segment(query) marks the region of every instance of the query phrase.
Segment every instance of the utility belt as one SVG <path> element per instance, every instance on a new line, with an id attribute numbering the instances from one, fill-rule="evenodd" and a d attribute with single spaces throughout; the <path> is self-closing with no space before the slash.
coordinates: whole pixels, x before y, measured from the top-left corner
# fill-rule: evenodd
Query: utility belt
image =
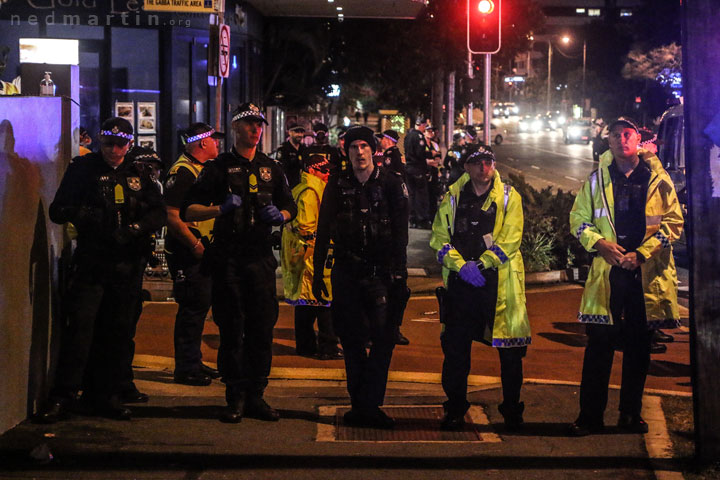
<path id="1" fill-rule="evenodd" d="M 335 266 L 349 270 L 355 275 L 365 277 L 389 277 L 390 273 L 390 268 L 385 265 L 378 265 L 350 252 L 345 252 L 335 257 Z"/>

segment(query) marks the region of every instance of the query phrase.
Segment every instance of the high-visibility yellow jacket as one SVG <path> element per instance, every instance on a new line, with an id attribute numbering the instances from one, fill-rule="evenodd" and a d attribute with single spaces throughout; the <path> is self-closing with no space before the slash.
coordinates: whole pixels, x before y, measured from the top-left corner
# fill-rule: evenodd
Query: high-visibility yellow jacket
<path id="1" fill-rule="evenodd" d="M 524 220 L 521 197 L 514 188 L 505 185 L 496 171 L 491 190 L 482 208 L 486 211 L 494 202 L 496 206 L 496 217 L 490 246 L 479 258 L 485 268 L 498 268 L 498 292 L 491 343 L 495 347 L 520 347 L 531 343 L 531 332 L 526 308 L 524 263 L 519 249 L 522 238 Z M 430 245 L 437 252 L 438 260 L 443 266 L 443 278 L 447 287 L 447 279 L 450 271 L 458 272 L 466 262 L 458 251 L 452 246 L 451 235 L 455 227 L 455 215 L 460 193 L 465 185 L 470 179 L 466 172 L 450 187 L 439 208 L 433 223 Z"/>
<path id="2" fill-rule="evenodd" d="M 282 234 L 281 263 L 283 278 L 285 301 L 292 305 L 308 305 L 317 306 L 321 305 L 314 296 L 312 292 L 312 285 L 314 269 L 313 264 L 313 258 L 319 209 L 326 184 L 319 178 L 306 172 L 302 172 L 300 183 L 293 188 L 292 193 L 298 208 L 297 216 L 291 221 L 285 224 Z M 330 274 L 331 270 L 326 262 L 323 276 L 330 300 L 332 297 Z"/>
<path id="3" fill-rule="evenodd" d="M 675 327 L 679 325 L 679 313 L 677 299 L 677 277 L 671 246 L 680 236 L 683 228 L 683 216 L 672 181 L 657 156 L 646 150 L 639 150 L 640 160 L 645 162 L 651 170 L 646 203 L 646 233 L 642 244 L 637 250 L 646 260 L 641 266 L 642 278 L 647 320 L 650 328 Z M 589 252 L 595 252 L 594 244 L 600 239 L 617 242 L 614 224 L 615 213 L 612 183 L 608 169 L 613 160 L 612 152 L 607 151 L 600 157 L 599 168 L 590 175 L 578 194 L 570 214 L 571 231 Z M 610 309 L 610 286 L 609 277 L 611 266 L 598 254 L 592 262 L 582 299 L 578 319 L 582 323 L 614 324 Z"/>
<path id="4" fill-rule="evenodd" d="M 196 179 L 204 167 L 204 165 L 197 162 L 194 162 L 184 154 L 181 154 L 176 162 L 171 167 L 168 172 L 168 177 L 175 175 L 180 168 L 185 168 L 193 174 Z M 214 219 L 209 219 L 209 220 L 189 222 L 185 222 L 191 230 L 195 230 L 194 234 L 198 234 L 202 237 L 206 237 L 208 240 L 212 240 L 212 232 L 214 225 Z"/>

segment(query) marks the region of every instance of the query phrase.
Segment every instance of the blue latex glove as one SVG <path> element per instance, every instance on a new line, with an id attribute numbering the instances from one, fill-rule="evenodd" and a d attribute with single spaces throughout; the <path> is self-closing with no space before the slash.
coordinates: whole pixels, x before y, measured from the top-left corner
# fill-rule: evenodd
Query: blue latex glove
<path id="1" fill-rule="evenodd" d="M 235 194 L 229 194 L 226 198 L 224 202 L 220 207 L 220 211 L 221 215 L 228 213 L 238 208 L 242 205 L 242 198 Z"/>
<path id="2" fill-rule="evenodd" d="M 274 205 L 268 205 L 261 208 L 259 212 L 260 218 L 263 222 L 267 224 L 276 226 L 281 225 L 285 222 L 285 218 L 278 208 Z"/>
<path id="3" fill-rule="evenodd" d="M 482 287 L 487 283 L 479 268 L 475 261 L 469 261 L 464 264 L 459 271 L 459 275 L 462 280 L 471 285 L 477 287 Z"/>

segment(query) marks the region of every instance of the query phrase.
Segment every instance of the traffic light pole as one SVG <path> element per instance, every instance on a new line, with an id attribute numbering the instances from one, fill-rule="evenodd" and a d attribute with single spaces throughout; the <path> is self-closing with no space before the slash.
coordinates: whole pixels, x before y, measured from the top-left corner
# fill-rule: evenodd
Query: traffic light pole
<path id="1" fill-rule="evenodd" d="M 685 145 L 689 213 L 686 221 L 690 270 L 690 350 L 693 393 L 695 443 L 697 456 L 704 462 L 717 462 L 720 458 L 720 368 L 717 363 L 720 356 L 720 323 L 718 317 L 720 302 L 717 293 L 720 289 L 720 257 L 717 253 L 717 247 L 720 242 L 720 225 L 717 221 L 717 213 L 720 209 L 720 149 L 720 87 L 717 81 L 717 73 L 720 69 L 720 54 L 717 47 L 717 26 L 720 21 L 720 11 L 715 0 L 684 0 L 683 4 L 682 45 L 683 54 Z"/>
<path id="2" fill-rule="evenodd" d="M 471 100 L 467 106 L 467 115 L 466 126 L 473 126 L 473 104 Z M 467 74 L 469 79 L 473 79 L 474 75 L 472 57 L 472 52 L 468 49 L 468 70 Z"/>
<path id="3" fill-rule="evenodd" d="M 485 54 L 484 77 L 484 140 L 484 144 L 488 146 L 490 145 L 491 127 L 491 116 L 492 112 L 491 103 L 491 54 Z"/>

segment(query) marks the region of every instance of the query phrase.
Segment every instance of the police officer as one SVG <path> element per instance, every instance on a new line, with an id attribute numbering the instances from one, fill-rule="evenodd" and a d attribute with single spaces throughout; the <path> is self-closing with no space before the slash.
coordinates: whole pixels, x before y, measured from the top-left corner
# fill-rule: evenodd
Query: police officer
<path id="1" fill-rule="evenodd" d="M 389 129 L 382 132 L 380 142 L 381 149 L 382 147 L 383 165 L 387 170 L 399 175 L 405 180 L 406 176 L 405 165 L 402 154 L 397 146 L 399 139 L 399 135 L 397 131 Z"/>
<path id="2" fill-rule="evenodd" d="M 623 352 L 622 379 L 620 394 L 618 428 L 635 433 L 648 433 L 648 425 L 641 416 L 643 392 L 649 365 L 653 331 L 659 327 L 678 327 L 677 277 L 671 244 L 681 236 L 684 221 L 673 183 L 658 157 L 648 150 L 638 149 L 640 133 L 636 123 L 628 117 L 621 117 L 609 124 L 609 150 L 600 156 L 598 168 L 581 187 L 570 214 L 570 228 L 585 249 L 595 254 L 585 286 L 578 316 L 579 321 L 586 324 L 588 340 L 584 356 L 580 394 L 580 414 L 568 430 L 572 436 L 584 436 L 604 430 L 604 415 L 608 399 L 608 387 L 615 349 L 621 345 Z"/>
<path id="3" fill-rule="evenodd" d="M 441 345 L 445 357 L 442 372 L 442 385 L 448 399 L 444 404 L 445 415 L 441 424 L 441 429 L 454 430 L 462 428 L 465 414 L 470 406 L 467 400 L 467 379 L 471 365 L 471 350 L 473 339 L 497 348 L 500 357 L 503 403 L 498 406 L 508 428 L 516 428 L 523 423 L 524 404 L 519 401 L 523 378 L 522 360 L 531 341 L 524 291 L 524 264 L 519 250 L 523 229 L 523 213 L 520 195 L 511 187 L 503 183 L 495 168 L 495 157 L 492 151 L 480 146 L 465 161 L 466 174 L 450 187 L 439 208 L 434 221 L 430 245 L 437 253 L 438 260 L 443 266 L 443 277 L 448 290 L 440 295 L 443 327 Z"/>
<path id="4" fill-rule="evenodd" d="M 456 182 L 465 171 L 461 158 L 464 162 L 463 156 L 467 153 L 465 134 L 461 132 L 453 134 L 453 142 L 447 153 L 443 163 L 446 171 L 448 173 L 447 184 L 451 185 Z"/>
<path id="5" fill-rule="evenodd" d="M 211 268 L 213 317 L 220 330 L 220 345 L 218 353 L 218 366 L 226 387 L 227 408 L 220 417 L 221 421 L 237 424 L 244 415 L 274 422 L 280 418 L 278 412 L 266 403 L 263 396 L 271 366 L 273 329 L 278 317 L 278 303 L 276 295 L 275 272 L 278 265 L 272 251 L 271 229 L 294 218 L 298 211 L 280 165 L 256 149 L 266 121 L 262 112 L 253 103 L 246 103 L 235 109 L 232 119 L 234 142 L 232 150 L 207 163 L 186 197 L 181 214 L 183 221 L 201 221 L 215 218 L 212 243 L 206 253 Z"/>
<path id="6" fill-rule="evenodd" d="M 141 300 L 142 275 L 146 264 L 151 233 L 162 227 L 166 218 L 164 205 L 159 191 L 150 177 L 125 158 L 134 136 L 132 126 L 122 118 L 114 117 L 103 122 L 99 135 L 100 152 L 74 158 L 68 167 L 49 210 L 50 219 L 57 224 L 72 222 L 78 234 L 67 298 L 65 304 L 69 317 L 64 330 L 55 381 L 47 408 L 39 417 L 41 422 L 54 423 L 66 415 L 69 407 L 82 385 L 84 403 L 94 413 L 114 419 L 129 419 L 132 413 L 119 402 L 118 390 L 124 367 L 124 359 L 128 357 L 135 321 Z"/>
<path id="7" fill-rule="evenodd" d="M 325 124 L 319 122 L 313 125 L 313 130 L 315 133 L 315 144 L 308 147 L 303 148 L 298 157 L 305 172 L 305 167 L 311 156 L 317 156 L 321 157 L 329 162 L 328 167 L 339 165 L 341 162 L 339 149 L 329 144 L 328 129 Z"/>
<path id="8" fill-rule="evenodd" d="M 392 428 L 395 422 L 379 408 L 383 404 L 389 366 L 395 342 L 396 325 L 389 321 L 387 312 L 389 291 L 406 289 L 406 251 L 408 239 L 407 221 L 408 217 L 407 190 L 401 178 L 374 165 L 372 158 L 376 145 L 372 130 L 363 126 L 350 128 L 345 135 L 345 147 L 352 165 L 352 170 L 331 177 L 324 194 L 320 210 L 314 260 L 313 294 L 321 302 L 328 295 L 322 276 L 329 245 L 333 242 L 335 260 L 331 276 L 333 297 L 332 310 L 333 325 L 344 349 L 348 390 L 353 408 L 344 415 L 344 422 L 349 425 L 383 428 Z M 369 352 L 365 349 L 368 341 L 372 342 Z"/>
<path id="9" fill-rule="evenodd" d="M 428 118 L 420 115 L 416 120 L 415 127 L 407 133 L 404 142 L 404 147 L 406 158 L 407 186 L 410 197 L 410 216 L 411 226 L 419 228 L 430 228 L 429 193 L 428 177 L 429 173 L 429 165 L 433 163 L 433 153 L 427 143 L 424 133 L 428 125 Z"/>
<path id="10" fill-rule="evenodd" d="M 300 156 L 305 147 L 303 143 L 305 132 L 305 128 L 295 122 L 290 122 L 287 129 L 288 139 L 280 145 L 276 153 L 275 157 L 282 167 L 291 189 L 300 182 L 300 178 L 302 167 Z"/>
<path id="11" fill-rule="evenodd" d="M 186 149 L 171 167 L 166 180 L 164 196 L 168 215 L 168 232 L 165 244 L 165 252 L 173 283 L 174 298 L 178 305 L 174 329 L 174 342 L 175 362 L 174 383 L 199 386 L 208 386 L 212 378 L 219 377 L 218 372 L 202 363 L 201 343 L 204 323 L 211 304 L 211 279 L 207 262 L 203 262 L 205 251 L 212 237 L 213 219 L 197 222 L 183 222 L 179 215 L 186 195 L 207 162 L 218 157 L 218 140 L 225 136 L 205 123 L 194 123 L 180 135 Z"/>

